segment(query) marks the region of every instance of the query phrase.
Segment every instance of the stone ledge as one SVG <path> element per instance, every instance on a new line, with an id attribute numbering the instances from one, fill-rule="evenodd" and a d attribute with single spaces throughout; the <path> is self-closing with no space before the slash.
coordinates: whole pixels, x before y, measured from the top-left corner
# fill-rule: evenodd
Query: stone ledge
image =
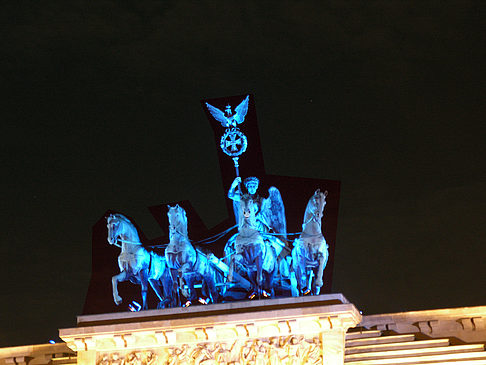
<path id="1" fill-rule="evenodd" d="M 286 309 L 303 308 L 341 304 L 349 304 L 349 301 L 341 294 L 328 294 L 324 295 L 303 297 L 292 297 L 261 300 L 232 302 L 202 306 L 201 305 L 185 308 L 174 308 L 155 310 L 149 310 L 138 312 L 128 312 L 78 316 L 77 319 L 78 327 L 83 327 L 129 323 L 134 323 L 192 318 L 257 312 L 272 311 Z"/>
<path id="2" fill-rule="evenodd" d="M 343 364 L 344 355 L 345 335 L 348 328 L 356 326 L 362 318 L 355 306 L 347 301 L 341 293 L 309 297 L 285 298 L 246 302 L 237 302 L 204 306 L 146 311 L 135 313 L 116 313 L 78 317 L 78 327 L 60 330 L 60 336 L 71 349 L 78 352 L 78 365 L 94 365 L 112 358 L 117 362 L 122 358 L 128 361 L 133 357 L 166 359 L 174 355 L 181 361 L 184 356 L 207 350 L 208 359 L 213 359 L 210 354 L 214 353 L 230 355 L 234 362 L 243 351 L 259 351 L 261 356 L 268 356 L 276 351 L 282 359 L 288 356 L 299 358 L 298 352 L 311 354 L 321 364 L 324 355 L 328 364 L 336 365 Z"/>

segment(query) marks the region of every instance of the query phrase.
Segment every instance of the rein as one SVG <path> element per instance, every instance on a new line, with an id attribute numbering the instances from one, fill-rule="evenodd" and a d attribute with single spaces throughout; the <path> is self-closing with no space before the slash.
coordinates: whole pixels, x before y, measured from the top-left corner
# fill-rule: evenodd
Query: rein
<path id="1" fill-rule="evenodd" d="M 225 230 L 210 237 L 203 239 L 199 241 L 193 242 L 195 244 L 208 244 L 213 243 L 221 238 L 238 226 L 239 225 L 235 225 Z"/>
<path id="2" fill-rule="evenodd" d="M 117 241 L 119 241 L 123 243 L 126 243 L 136 245 L 142 245 L 142 243 L 140 242 L 126 241 L 128 240 L 117 239 Z M 119 247 L 121 247 L 120 245 Z"/>
<path id="3" fill-rule="evenodd" d="M 311 217 L 305 222 L 304 221 L 303 226 L 306 225 L 312 221 L 314 221 L 319 224 L 320 224 L 320 222 L 317 218 L 317 214 L 314 212 L 313 212 Z"/>
<path id="4" fill-rule="evenodd" d="M 183 233 L 176 229 L 174 232 L 174 234 L 176 233 L 183 237 L 188 239 L 190 241 L 188 238 L 189 237 L 186 237 Z M 170 236 L 170 233 L 169 234 Z"/>

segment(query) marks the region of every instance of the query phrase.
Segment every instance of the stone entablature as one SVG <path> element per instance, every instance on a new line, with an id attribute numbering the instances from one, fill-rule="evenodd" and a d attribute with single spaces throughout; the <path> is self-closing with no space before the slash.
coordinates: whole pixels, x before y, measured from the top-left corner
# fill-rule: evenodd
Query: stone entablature
<path id="1" fill-rule="evenodd" d="M 246 363 L 303 364 L 343 364 L 344 358 L 345 334 L 348 328 L 353 327 L 362 320 L 358 310 L 340 294 L 308 297 L 276 299 L 260 301 L 219 304 L 203 307 L 178 308 L 131 313 L 84 316 L 78 318 L 78 328 L 60 329 L 60 337 L 74 350 L 78 352 L 78 364 L 103 365 L 114 364 L 175 364 Z"/>
<path id="2" fill-rule="evenodd" d="M 72 350 L 64 343 L 58 343 L 54 344 L 47 344 L 29 345 L 0 348 L 0 365 L 42 365 L 53 364 L 60 365 L 76 363 L 76 353 Z"/>
<path id="3" fill-rule="evenodd" d="M 399 333 L 421 333 L 432 338 L 455 338 L 463 342 L 470 343 L 481 342 L 486 343 L 486 306 L 479 306 L 477 307 L 468 307 L 428 310 L 363 316 L 362 322 L 358 326 L 368 329 L 375 329 L 383 331 L 387 330 Z"/>
<path id="4" fill-rule="evenodd" d="M 366 358 L 370 361 L 385 361 L 384 353 L 379 352 L 386 350 L 392 364 L 397 364 L 398 351 L 410 361 L 425 352 L 431 356 L 468 357 L 468 363 L 485 363 L 486 358 L 481 351 L 458 353 L 464 343 L 475 344 L 486 343 L 486 306 L 417 311 L 376 315 L 360 316 L 355 307 L 339 294 L 314 297 L 305 297 L 222 304 L 201 307 L 179 308 L 131 313 L 117 313 L 78 317 L 78 328 L 60 330 L 61 337 L 69 343 L 34 345 L 0 348 L 0 365 L 65 365 L 69 364 L 124 365 L 195 363 L 203 364 L 222 363 L 231 363 L 308 364 L 324 364 L 343 364 L 344 331 L 361 321 L 347 336 L 347 361 L 361 361 Z"/>

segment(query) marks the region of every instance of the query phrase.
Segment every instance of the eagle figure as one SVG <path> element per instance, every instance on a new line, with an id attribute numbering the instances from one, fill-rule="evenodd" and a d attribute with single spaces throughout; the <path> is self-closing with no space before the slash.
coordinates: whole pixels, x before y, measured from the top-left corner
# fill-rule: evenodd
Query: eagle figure
<path id="1" fill-rule="evenodd" d="M 207 107 L 213 117 L 222 124 L 222 126 L 226 128 L 231 127 L 235 127 L 239 124 L 243 123 L 248 110 L 249 95 L 247 95 L 245 99 L 235 108 L 235 113 L 232 115 L 231 108 L 228 104 L 224 112 L 206 102 Z"/>

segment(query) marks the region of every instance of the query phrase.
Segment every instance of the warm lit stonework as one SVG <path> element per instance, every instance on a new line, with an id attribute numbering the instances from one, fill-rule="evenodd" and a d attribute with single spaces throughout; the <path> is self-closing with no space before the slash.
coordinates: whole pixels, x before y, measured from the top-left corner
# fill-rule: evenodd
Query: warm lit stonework
<path id="1" fill-rule="evenodd" d="M 486 306 L 430 310 L 362 316 L 341 294 L 232 303 L 204 306 L 85 316 L 78 317 L 78 327 L 60 330 L 60 336 L 66 343 L 21 346 L 0 348 L 0 365 L 55 365 L 82 364 L 105 365 L 224 364 L 331 364 L 364 365 L 430 364 L 441 365 L 486 365 Z"/>
<path id="2" fill-rule="evenodd" d="M 343 364 L 346 331 L 360 322 L 361 316 L 355 306 L 351 304 L 340 294 L 220 304 L 202 307 L 178 308 L 130 313 L 83 316 L 78 318 L 78 328 L 60 329 L 60 336 L 78 355 L 78 364 L 88 365 L 131 364 Z"/>
<path id="3" fill-rule="evenodd" d="M 0 365 L 57 365 L 76 364 L 76 353 L 67 347 L 65 343 L 58 343 L 54 344 L 47 344 L 29 345 L 0 348 Z"/>

